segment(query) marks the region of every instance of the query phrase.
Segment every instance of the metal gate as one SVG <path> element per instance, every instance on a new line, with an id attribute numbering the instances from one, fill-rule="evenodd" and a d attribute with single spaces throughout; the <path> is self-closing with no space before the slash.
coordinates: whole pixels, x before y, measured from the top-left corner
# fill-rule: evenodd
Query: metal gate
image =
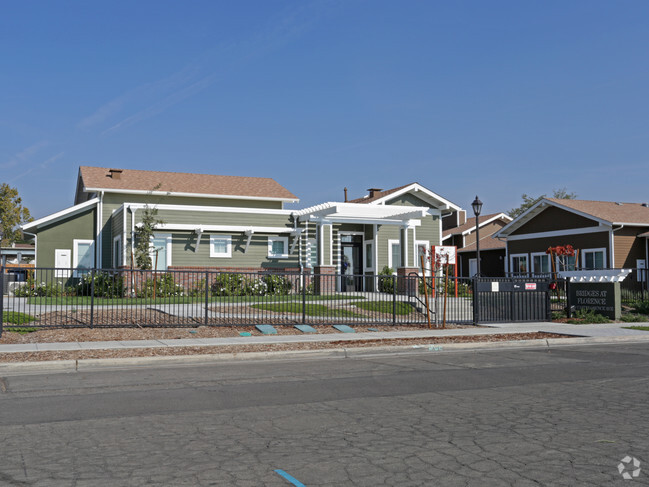
<path id="1" fill-rule="evenodd" d="M 484 323 L 522 322 L 551 321 L 550 298 L 550 278 L 516 277 L 496 278 L 476 277 L 474 281 L 475 296 L 474 303 L 474 320 L 475 324 Z"/>

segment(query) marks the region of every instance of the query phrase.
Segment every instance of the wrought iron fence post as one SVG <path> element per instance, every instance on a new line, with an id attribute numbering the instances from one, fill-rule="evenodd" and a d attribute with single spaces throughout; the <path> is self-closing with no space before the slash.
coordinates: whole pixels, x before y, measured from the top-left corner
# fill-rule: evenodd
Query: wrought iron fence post
<path id="1" fill-rule="evenodd" d="M 95 271 L 94 267 L 91 271 L 91 300 L 90 321 L 90 327 L 93 328 L 94 326 L 94 293 L 95 275 Z"/>
<path id="2" fill-rule="evenodd" d="M 306 278 L 304 270 L 302 272 L 302 324 L 306 324 Z"/>
<path id="3" fill-rule="evenodd" d="M 479 316 L 479 303 L 478 282 L 478 278 L 474 276 L 473 279 L 473 324 L 478 325 L 480 317 Z"/>
<path id="4" fill-rule="evenodd" d="M 4 281 L 5 267 L 0 265 L 0 337 L 2 337 L 3 330 L 4 316 Z"/>
<path id="5" fill-rule="evenodd" d="M 572 318 L 571 314 L 571 310 L 570 289 L 570 278 L 566 278 L 565 280 L 566 304 L 566 315 L 567 319 L 571 319 Z"/>
<path id="6" fill-rule="evenodd" d="M 208 317 L 209 295 L 209 271 L 205 271 L 205 308 L 204 321 L 206 327 L 208 324 Z"/>
<path id="7" fill-rule="evenodd" d="M 393 325 L 396 325 L 396 293 L 398 284 L 398 280 L 399 276 L 394 276 L 393 279 Z"/>

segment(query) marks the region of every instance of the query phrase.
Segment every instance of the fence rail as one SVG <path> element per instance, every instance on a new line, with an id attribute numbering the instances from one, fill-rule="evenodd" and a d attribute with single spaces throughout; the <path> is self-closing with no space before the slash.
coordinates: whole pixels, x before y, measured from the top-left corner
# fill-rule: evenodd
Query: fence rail
<path id="1" fill-rule="evenodd" d="M 162 326 L 219 326 L 269 324 L 287 325 L 302 324 L 382 324 L 387 325 L 428 324 L 427 301 L 429 306 L 431 325 L 436 326 L 446 323 L 472 323 L 472 285 L 469 279 L 454 278 L 444 282 L 441 278 L 428 279 L 426 285 L 420 276 L 382 276 L 269 272 L 265 271 L 244 273 L 206 271 L 150 271 L 123 269 L 87 269 L 35 268 L 25 282 L 15 283 L 0 302 L 0 323 L 12 328 Z M 3 268 L 0 274 L 0 287 L 6 275 Z M 428 300 L 423 292 L 428 289 Z"/>

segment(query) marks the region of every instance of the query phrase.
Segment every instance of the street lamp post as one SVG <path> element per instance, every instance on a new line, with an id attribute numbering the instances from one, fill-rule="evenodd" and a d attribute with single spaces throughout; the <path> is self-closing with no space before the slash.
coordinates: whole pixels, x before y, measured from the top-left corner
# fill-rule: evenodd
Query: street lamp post
<path id="1" fill-rule="evenodd" d="M 480 248 L 479 239 L 480 241 L 479 232 L 479 215 L 480 215 L 483 203 L 479 199 L 477 195 L 475 199 L 471 205 L 476 218 L 476 247 L 477 269 L 477 277 L 481 276 L 480 257 Z"/>

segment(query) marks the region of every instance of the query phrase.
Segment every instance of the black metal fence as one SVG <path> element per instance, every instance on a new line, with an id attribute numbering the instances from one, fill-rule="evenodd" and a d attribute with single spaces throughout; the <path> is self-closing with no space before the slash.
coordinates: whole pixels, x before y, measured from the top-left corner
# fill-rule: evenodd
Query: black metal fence
<path id="1" fill-rule="evenodd" d="M 627 304 L 649 300 L 649 275 L 647 269 L 639 268 L 629 268 L 630 272 L 620 284 L 621 298 L 623 303 Z M 525 273 L 518 272 L 507 274 L 507 277 L 524 278 L 548 278 L 557 284 L 557 290 L 553 292 L 553 303 L 557 300 L 565 301 L 565 280 L 557 276 L 553 273 L 533 273 L 529 272 Z M 622 269 L 601 269 L 601 271 L 607 271 L 618 272 Z"/>
<path id="2" fill-rule="evenodd" d="M 447 323 L 471 323 L 473 319 L 472 286 L 470 279 L 427 279 L 426 284 L 420 276 L 385 276 L 260 272 L 255 273 L 171 270 L 162 272 L 121 269 L 85 269 L 37 268 L 30 272 L 26 282 L 14 284 L 0 302 L 0 323 L 12 328 L 158 326 L 221 326 L 267 324 L 287 325 L 302 324 L 382 324 L 386 325 L 427 324 L 438 326 Z M 2 268 L 0 282 L 7 276 Z"/>
<path id="3" fill-rule="evenodd" d="M 474 320 L 475 324 L 487 323 L 550 321 L 551 315 L 550 286 L 551 282 L 550 278 L 518 277 L 491 278 L 478 276 L 475 280 L 476 296 L 474 310 Z"/>

